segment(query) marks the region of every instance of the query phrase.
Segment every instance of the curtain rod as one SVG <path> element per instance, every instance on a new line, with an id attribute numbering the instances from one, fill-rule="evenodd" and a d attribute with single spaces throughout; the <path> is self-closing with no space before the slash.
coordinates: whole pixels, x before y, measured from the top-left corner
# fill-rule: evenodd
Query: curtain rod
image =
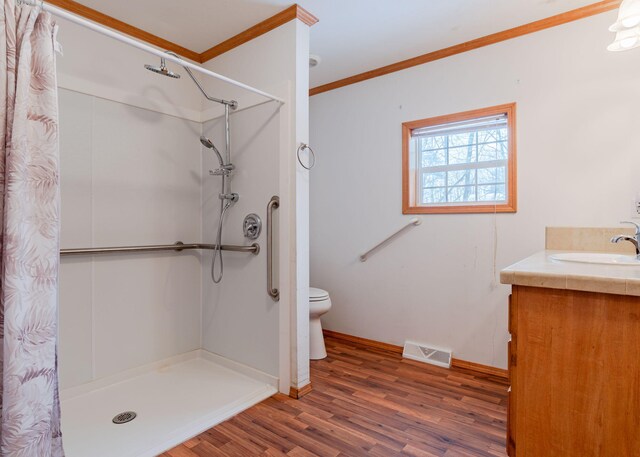
<path id="1" fill-rule="evenodd" d="M 173 62 L 180 65 L 194 70 L 206 75 L 241 88 L 254 93 L 278 102 L 284 104 L 284 100 L 261 90 L 219 74 L 157 49 L 151 46 L 116 32 L 57 7 L 50 5 L 39 0 L 17 0 L 18 4 L 33 6 L 74 23 L 149 53 Z"/>

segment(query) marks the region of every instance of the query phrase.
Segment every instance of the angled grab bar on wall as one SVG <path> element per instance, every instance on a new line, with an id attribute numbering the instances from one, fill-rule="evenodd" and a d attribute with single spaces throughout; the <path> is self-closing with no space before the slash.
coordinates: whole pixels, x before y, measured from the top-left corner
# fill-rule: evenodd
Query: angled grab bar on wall
<path id="1" fill-rule="evenodd" d="M 168 251 L 199 250 L 199 249 L 208 250 L 213 250 L 218 247 L 213 244 L 208 244 L 194 243 L 186 244 L 179 241 L 174 244 L 168 245 L 121 246 L 115 247 L 78 248 L 66 249 L 60 249 L 60 256 L 120 253 L 136 253 L 145 252 Z M 258 243 L 244 246 L 240 245 L 222 245 L 221 250 L 225 251 L 248 252 L 257 255 L 260 251 L 260 247 Z"/>
<path id="2" fill-rule="evenodd" d="M 273 196 L 270 200 L 267 206 L 267 255 L 266 253 L 267 261 L 267 291 L 269 296 L 275 301 L 279 301 L 279 290 L 273 287 L 273 211 L 279 207 L 279 196 Z"/>
<path id="3" fill-rule="evenodd" d="M 359 257 L 361 262 L 365 262 L 370 254 L 387 243 L 412 226 L 416 226 L 421 224 L 421 220 L 417 218 L 412 218 L 409 223 L 404 226 L 389 236 Z"/>

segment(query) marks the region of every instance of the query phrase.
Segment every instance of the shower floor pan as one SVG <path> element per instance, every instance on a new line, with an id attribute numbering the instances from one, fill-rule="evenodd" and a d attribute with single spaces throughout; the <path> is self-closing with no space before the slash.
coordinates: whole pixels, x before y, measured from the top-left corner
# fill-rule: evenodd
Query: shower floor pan
<path id="1" fill-rule="evenodd" d="M 62 428 L 66 457 L 150 457 L 155 456 L 252 406 L 277 392 L 277 379 L 205 351 L 198 350 L 109 378 L 100 380 L 61 392 Z M 135 419 L 123 424 L 113 424 L 112 419 L 119 414 L 130 410 L 137 414 Z"/>

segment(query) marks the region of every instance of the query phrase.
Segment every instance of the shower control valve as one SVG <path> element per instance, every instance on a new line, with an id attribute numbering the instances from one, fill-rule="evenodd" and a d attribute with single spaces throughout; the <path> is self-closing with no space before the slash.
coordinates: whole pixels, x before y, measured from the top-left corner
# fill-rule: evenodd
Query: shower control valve
<path id="1" fill-rule="evenodd" d="M 258 238 L 261 232 L 262 226 L 262 222 L 260 217 L 256 213 L 251 213 L 246 216 L 243 222 L 243 231 L 244 235 L 247 239 L 254 240 Z"/>

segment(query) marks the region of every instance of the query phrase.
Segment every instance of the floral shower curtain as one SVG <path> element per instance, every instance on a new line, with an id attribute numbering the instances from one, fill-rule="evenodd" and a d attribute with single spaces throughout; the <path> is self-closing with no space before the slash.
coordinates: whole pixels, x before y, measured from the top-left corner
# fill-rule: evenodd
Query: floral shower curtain
<path id="1" fill-rule="evenodd" d="M 59 175 L 57 90 L 54 47 L 56 27 L 50 15 L 35 8 L 17 5 L 15 0 L 4 0 L 0 18 L 0 163 L 0 457 L 60 457 L 64 456 L 60 428 L 57 364 L 57 298 L 59 251 Z"/>

